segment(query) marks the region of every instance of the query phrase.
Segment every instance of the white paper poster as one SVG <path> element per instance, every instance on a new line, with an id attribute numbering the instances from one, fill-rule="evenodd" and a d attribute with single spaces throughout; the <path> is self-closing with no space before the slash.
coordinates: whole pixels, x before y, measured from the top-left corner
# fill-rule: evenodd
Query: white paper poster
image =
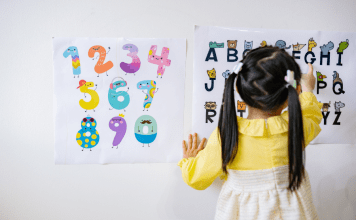
<path id="1" fill-rule="evenodd" d="M 181 142 L 183 138 L 184 93 L 186 46 L 186 39 L 152 39 L 94 38 L 53 38 L 55 131 L 55 164 L 87 164 L 155 162 L 178 162 L 181 158 Z"/>
<path id="2" fill-rule="evenodd" d="M 225 80 L 234 66 L 243 58 L 243 54 L 254 48 L 267 45 L 277 46 L 286 50 L 290 55 L 294 56 L 301 69 L 302 73 L 307 73 L 309 62 L 313 64 L 315 76 L 317 80 L 314 92 L 319 102 L 324 103 L 322 113 L 324 118 L 320 124 L 322 131 L 310 144 L 324 143 L 329 144 L 355 144 L 356 116 L 356 104 L 354 100 L 356 89 L 356 33 L 348 32 L 307 31 L 237 28 L 231 28 L 200 26 L 196 26 L 194 40 L 194 80 L 193 103 L 193 131 L 198 133 L 208 138 L 212 131 L 217 127 Z M 248 114 L 248 109 L 243 103 L 238 106 L 236 102 L 238 116 L 246 118 Z M 243 102 L 239 95 L 235 92 L 235 101 Z"/>

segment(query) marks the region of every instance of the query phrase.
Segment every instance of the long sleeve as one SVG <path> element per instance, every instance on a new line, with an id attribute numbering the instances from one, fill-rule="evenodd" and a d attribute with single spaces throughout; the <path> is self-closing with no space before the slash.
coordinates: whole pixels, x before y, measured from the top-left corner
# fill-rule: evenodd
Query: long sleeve
<path id="1" fill-rule="evenodd" d="M 303 122 L 303 126 L 305 141 L 305 146 L 307 146 L 321 131 L 320 124 L 323 118 L 321 111 L 321 109 L 323 104 L 318 102 L 316 96 L 311 92 L 304 92 L 299 95 L 302 112 Z"/>
<path id="2" fill-rule="evenodd" d="M 316 96 L 311 92 L 302 92 L 299 96 L 300 103 L 302 111 L 303 129 L 305 144 L 306 147 L 321 131 L 320 124 L 322 120 L 323 116 L 322 117 L 321 109 L 323 104 L 318 102 Z M 283 113 L 283 118 L 288 121 L 288 113 L 287 111 Z"/>
<path id="3" fill-rule="evenodd" d="M 198 153 L 197 157 L 184 158 L 178 162 L 178 166 L 180 166 L 182 172 L 182 176 L 185 183 L 195 189 L 199 190 L 203 190 L 210 186 L 217 177 L 223 173 L 222 169 L 221 146 L 218 137 L 218 129 L 216 128 L 212 133 L 209 138 L 206 147 Z"/>

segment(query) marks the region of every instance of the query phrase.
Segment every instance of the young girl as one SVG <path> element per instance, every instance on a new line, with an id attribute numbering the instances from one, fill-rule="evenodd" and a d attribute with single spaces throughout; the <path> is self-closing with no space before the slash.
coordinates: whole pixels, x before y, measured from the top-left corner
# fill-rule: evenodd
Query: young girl
<path id="1" fill-rule="evenodd" d="M 190 186 L 199 190 L 204 190 L 219 176 L 225 179 L 217 204 L 215 219 L 240 219 L 244 220 L 257 219 L 269 220 L 274 219 L 318 219 L 317 213 L 312 201 L 312 197 L 308 175 L 304 167 L 305 154 L 304 148 L 320 133 L 321 129 L 319 125 L 322 119 L 321 106 L 312 92 L 316 83 L 311 63 L 308 73 L 302 75 L 299 67 L 295 60 L 283 49 L 269 46 L 252 49 L 241 62 L 239 70 L 230 75 L 226 83 L 219 118 L 218 126 L 211 135 L 204 150 L 205 137 L 197 146 L 197 134 L 189 135 L 188 146 L 183 140 L 183 153 L 184 157 L 178 164 L 181 168 L 184 181 Z M 248 118 L 241 118 L 236 115 L 234 92 L 235 88 L 248 107 L 249 113 Z M 288 111 L 281 113 L 288 105 Z M 287 72 L 290 78 L 286 80 Z"/>

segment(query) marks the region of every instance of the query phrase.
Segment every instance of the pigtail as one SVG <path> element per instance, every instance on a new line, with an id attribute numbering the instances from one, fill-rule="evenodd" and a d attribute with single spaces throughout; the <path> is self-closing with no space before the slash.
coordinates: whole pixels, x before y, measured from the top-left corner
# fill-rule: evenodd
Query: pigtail
<path id="1" fill-rule="evenodd" d="M 238 75 L 236 73 L 232 73 L 226 81 L 225 86 L 222 103 L 223 103 L 220 110 L 218 125 L 218 129 L 220 133 L 221 144 L 222 148 L 222 168 L 224 173 L 227 173 L 227 165 L 232 161 L 233 161 L 237 153 L 238 135 L 238 127 L 237 118 L 235 110 L 234 87 L 237 85 L 234 85 L 235 79 Z M 237 80 L 239 80 L 239 76 Z"/>
<path id="2" fill-rule="evenodd" d="M 304 140 L 303 126 L 301 106 L 300 107 L 299 96 L 296 90 L 292 86 L 288 86 L 288 108 L 289 120 L 288 142 L 289 164 L 289 190 L 293 191 L 298 189 L 304 177 L 304 169 L 305 171 L 304 162 L 304 149 L 305 145 Z"/>

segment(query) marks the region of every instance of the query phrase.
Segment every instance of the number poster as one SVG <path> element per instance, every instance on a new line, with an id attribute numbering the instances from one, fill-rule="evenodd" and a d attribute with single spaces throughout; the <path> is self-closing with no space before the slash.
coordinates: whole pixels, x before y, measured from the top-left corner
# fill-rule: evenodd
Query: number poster
<path id="1" fill-rule="evenodd" d="M 54 85 L 55 133 L 55 164 L 90 164 L 156 162 L 178 162 L 181 157 L 181 142 L 183 138 L 184 90 L 185 75 L 186 39 L 152 39 L 94 38 L 53 38 Z"/>
<path id="2" fill-rule="evenodd" d="M 314 92 L 319 102 L 324 103 L 321 111 L 323 118 L 320 124 L 322 131 L 310 144 L 355 144 L 356 116 L 356 103 L 354 99 L 356 92 L 356 61 L 356 33 L 348 32 L 336 32 L 256 29 L 244 28 L 231 28 L 200 26 L 195 26 L 194 53 L 193 127 L 193 130 L 208 138 L 212 131 L 217 127 L 225 80 L 229 75 L 234 66 L 252 49 L 269 45 L 276 46 L 284 49 L 295 58 L 301 69 L 302 73 L 307 73 L 308 69 L 307 63 L 311 63 L 314 68 L 314 74 L 317 80 Z M 238 116 L 246 118 L 248 114 L 248 108 L 235 90 L 236 112 Z"/>

